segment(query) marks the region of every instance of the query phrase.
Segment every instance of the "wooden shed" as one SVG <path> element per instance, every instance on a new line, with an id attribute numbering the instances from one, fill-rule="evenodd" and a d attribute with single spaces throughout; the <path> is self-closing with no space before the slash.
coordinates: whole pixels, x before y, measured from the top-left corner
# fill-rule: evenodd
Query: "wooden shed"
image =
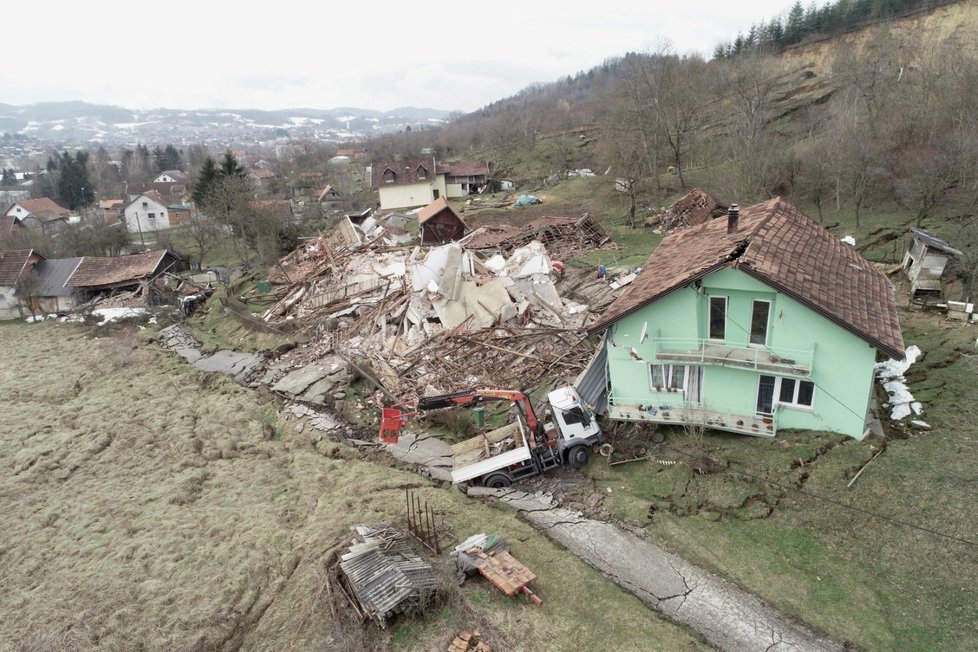
<path id="1" fill-rule="evenodd" d="M 420 241 L 422 245 L 440 245 L 459 240 L 469 232 L 468 227 L 443 196 L 432 202 L 419 212 L 419 229 Z"/>
<path id="2" fill-rule="evenodd" d="M 958 250 L 952 247 L 945 241 L 920 229 L 911 227 L 911 237 L 902 264 L 904 270 L 911 282 L 911 297 L 916 298 L 926 298 L 941 299 L 943 294 L 942 279 L 949 258 L 962 253 Z"/>

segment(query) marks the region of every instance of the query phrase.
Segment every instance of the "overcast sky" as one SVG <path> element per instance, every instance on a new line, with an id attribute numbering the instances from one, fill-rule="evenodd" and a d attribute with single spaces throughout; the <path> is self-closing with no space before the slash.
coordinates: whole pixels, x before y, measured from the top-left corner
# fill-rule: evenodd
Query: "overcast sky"
<path id="1" fill-rule="evenodd" d="M 170 0 L 159 2 L 48 0 L 44 2 L 6 1 L 0 14 L 8 39 L 7 57 L 0 69 L 0 103 L 76 100 L 135 108 L 328 108 L 348 106 L 386 111 L 403 105 L 469 111 L 516 92 L 534 82 L 547 82 L 598 65 L 605 59 L 632 51 L 654 50 L 666 40 L 677 53 L 697 51 L 709 57 L 716 43 L 787 10 L 792 0 L 686 0 L 510 1 L 478 3 L 281 0 L 262 1 Z"/>

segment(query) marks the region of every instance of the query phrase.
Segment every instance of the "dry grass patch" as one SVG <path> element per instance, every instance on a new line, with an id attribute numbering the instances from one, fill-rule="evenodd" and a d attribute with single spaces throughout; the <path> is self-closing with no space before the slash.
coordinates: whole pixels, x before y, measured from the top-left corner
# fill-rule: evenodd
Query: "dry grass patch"
<path id="1" fill-rule="evenodd" d="M 475 625 L 495 639 L 496 649 L 578 650 L 582 641 L 595 649 L 686 649 L 702 647 L 687 631 L 659 619 L 638 602 L 518 520 L 514 514 L 472 501 L 450 487 L 420 489 L 458 537 L 478 530 L 499 531 L 512 539 L 517 553 L 538 575 L 545 608 L 504 598 L 479 582 L 457 588 L 447 558 L 433 560 L 444 576 L 444 600 L 423 617 L 406 620 L 385 631 L 334 620 L 322 592 L 321 558 L 359 522 L 399 522 L 404 516 L 404 485 L 428 486 L 415 474 L 363 459 L 350 446 L 322 440 L 308 427 L 299 434 L 293 420 L 275 419 L 276 404 L 219 376 L 204 376 L 123 329 L 95 340 L 86 328 L 44 323 L 0 325 L 0 345 L 7 354 L 0 376 L 5 405 L 0 418 L 0 586 L 0 642 L 13 649 L 48 650 L 120 649 L 131 650 L 443 649 L 457 629 Z M 263 426 L 275 420 L 278 436 L 269 440 Z"/>

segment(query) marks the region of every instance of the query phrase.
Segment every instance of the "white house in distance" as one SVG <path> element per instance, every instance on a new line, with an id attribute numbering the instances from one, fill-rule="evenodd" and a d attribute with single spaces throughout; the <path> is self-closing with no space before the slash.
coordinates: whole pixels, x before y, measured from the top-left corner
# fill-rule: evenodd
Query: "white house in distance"
<path id="1" fill-rule="evenodd" d="M 427 205 L 441 197 L 453 198 L 462 197 L 477 191 L 487 183 L 488 165 L 485 161 L 461 161 L 445 164 L 438 164 L 433 156 L 420 159 L 382 163 L 372 166 L 371 175 L 372 187 L 378 190 L 381 208 L 385 210 Z"/>
<path id="2" fill-rule="evenodd" d="M 127 229 L 130 233 L 147 233 L 159 230 L 166 230 L 190 220 L 190 207 L 179 203 L 179 200 L 163 196 L 157 191 L 150 190 L 139 195 L 124 210 Z"/>
<path id="3" fill-rule="evenodd" d="M 170 184 L 175 183 L 187 183 L 187 176 L 182 172 L 178 170 L 167 170 L 160 173 L 157 177 L 153 179 L 152 183 L 166 183 Z"/>

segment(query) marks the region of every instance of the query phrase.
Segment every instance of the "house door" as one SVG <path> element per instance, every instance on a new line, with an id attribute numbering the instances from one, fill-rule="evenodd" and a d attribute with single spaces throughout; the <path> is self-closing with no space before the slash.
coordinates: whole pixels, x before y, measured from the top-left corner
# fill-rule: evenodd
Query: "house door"
<path id="1" fill-rule="evenodd" d="M 698 405 L 702 403 L 703 399 L 702 395 L 703 385 L 703 367 L 697 366 L 687 366 L 684 391 L 685 403 Z"/>
<path id="2" fill-rule="evenodd" d="M 775 377 L 771 376 L 761 375 L 759 378 L 756 408 L 757 413 L 769 415 L 773 413 L 774 399 L 774 394 L 776 381 Z"/>
<path id="3" fill-rule="evenodd" d="M 440 196 L 440 192 L 438 189 L 434 189 L 432 190 L 433 194 L 433 199 L 438 199 Z"/>

